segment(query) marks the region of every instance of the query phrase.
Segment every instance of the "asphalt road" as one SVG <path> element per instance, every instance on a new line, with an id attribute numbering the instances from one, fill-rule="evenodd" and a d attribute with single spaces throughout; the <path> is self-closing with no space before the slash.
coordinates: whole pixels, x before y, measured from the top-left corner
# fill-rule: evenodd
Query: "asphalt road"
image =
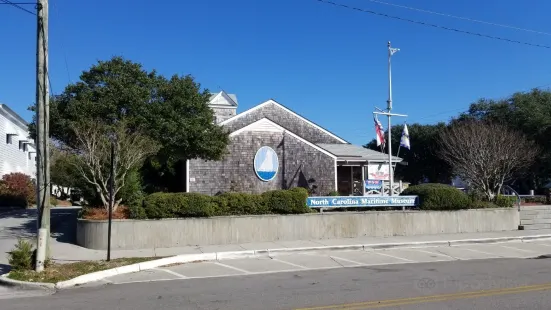
<path id="1" fill-rule="evenodd" d="M 51 310 L 68 309 L 96 310 L 103 309 L 139 310 L 160 309 L 233 309 L 237 310 L 258 309 L 398 309 L 406 310 L 485 309 L 551 309 L 551 258 L 525 259 L 514 258 L 459 261 L 448 261 L 412 264 L 398 264 L 382 266 L 372 266 L 247 275 L 229 277 L 207 278 L 168 281 L 142 282 L 81 288 L 59 292 L 52 296 L 15 299 L 0 301 L 0 310 L 31 309 Z"/>

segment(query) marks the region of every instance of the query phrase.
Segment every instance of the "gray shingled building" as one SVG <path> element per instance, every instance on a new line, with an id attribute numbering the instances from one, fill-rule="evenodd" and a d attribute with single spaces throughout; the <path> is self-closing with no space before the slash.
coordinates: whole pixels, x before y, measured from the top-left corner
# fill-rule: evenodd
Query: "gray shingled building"
<path id="1" fill-rule="evenodd" d="M 221 161 L 189 160 L 186 165 L 186 191 L 212 195 L 230 191 L 258 193 L 270 190 L 297 187 L 309 188 L 313 195 L 324 195 L 337 191 L 344 195 L 353 194 L 355 186 L 361 191 L 362 179 L 367 179 L 368 165 L 376 167 L 389 160 L 387 155 L 352 144 L 297 114 L 272 99 L 237 115 L 237 99 L 235 95 L 227 94 L 223 91 L 212 95 L 210 104 L 215 113 L 218 124 L 227 128 L 230 133 L 230 143 L 227 154 Z M 392 160 L 400 161 L 399 157 Z"/>

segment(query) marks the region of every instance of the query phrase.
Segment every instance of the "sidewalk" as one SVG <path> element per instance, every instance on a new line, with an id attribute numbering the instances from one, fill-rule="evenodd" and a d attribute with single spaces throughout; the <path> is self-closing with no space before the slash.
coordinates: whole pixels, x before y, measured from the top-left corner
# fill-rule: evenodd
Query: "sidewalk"
<path id="1" fill-rule="evenodd" d="M 551 229 L 541 230 L 492 232 L 476 233 L 429 235 L 384 237 L 367 237 L 336 239 L 310 240 L 298 240 L 256 243 L 247 243 L 227 245 L 200 245 L 166 248 L 156 248 L 136 250 L 130 250 L 112 249 L 111 258 L 130 257 L 164 257 L 185 254 L 193 254 L 250 250 L 264 250 L 271 249 L 317 247 L 395 243 L 444 242 L 469 239 L 503 238 L 542 235 L 551 235 Z M 65 263 L 87 260 L 102 260 L 106 258 L 106 250 L 92 250 L 75 245 L 74 234 L 75 228 L 73 218 L 77 215 L 79 208 L 55 208 L 52 212 L 52 228 L 51 249 L 52 257 L 56 262 Z M 31 238 L 35 236 L 36 226 L 36 210 L 16 210 L 0 213 L 0 273 L 5 273 L 7 269 L 7 252 L 13 249 L 18 237 Z"/>
<path id="2" fill-rule="evenodd" d="M 452 234 L 409 236 L 381 237 L 368 237 L 337 239 L 313 240 L 301 240 L 255 243 L 247 243 L 228 245 L 205 245 L 189 246 L 169 248 L 162 248 L 135 250 L 123 250 L 113 249 L 111 253 L 111 258 L 134 257 L 164 257 L 185 254 L 194 254 L 220 252 L 252 250 L 268 250 L 287 248 L 321 247 L 332 246 L 342 246 L 364 244 L 362 245 L 379 244 L 438 242 L 447 242 L 463 240 L 479 240 L 493 238 L 527 237 L 531 236 L 548 235 L 551 239 L 551 230 L 533 230 L 531 231 L 513 231 L 495 232 Z M 52 251 L 53 259 L 61 263 L 85 260 L 103 260 L 106 256 L 106 251 L 86 249 L 73 244 L 58 242 L 52 239 Z"/>

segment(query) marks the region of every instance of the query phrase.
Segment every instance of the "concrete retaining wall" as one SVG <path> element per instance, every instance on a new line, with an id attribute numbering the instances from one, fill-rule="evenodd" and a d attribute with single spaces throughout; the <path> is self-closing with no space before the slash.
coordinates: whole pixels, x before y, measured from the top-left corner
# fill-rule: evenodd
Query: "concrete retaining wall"
<path id="1" fill-rule="evenodd" d="M 161 248 L 194 245 L 214 245 L 285 240 L 308 240 L 338 238 L 350 238 L 364 236 L 401 236 L 453 233 L 462 233 L 517 230 L 519 223 L 519 212 L 515 209 L 491 209 L 448 211 L 412 211 L 354 212 L 294 215 L 271 215 L 228 217 L 153 220 L 113 220 L 112 231 L 112 247 L 119 249 Z M 79 220 L 77 230 L 77 244 L 92 249 L 107 249 L 107 221 Z"/>

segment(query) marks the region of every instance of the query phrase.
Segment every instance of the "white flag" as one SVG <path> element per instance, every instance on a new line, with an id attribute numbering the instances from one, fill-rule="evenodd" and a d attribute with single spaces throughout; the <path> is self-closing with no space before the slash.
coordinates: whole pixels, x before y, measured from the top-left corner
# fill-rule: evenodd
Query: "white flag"
<path id="1" fill-rule="evenodd" d="M 409 151 L 410 147 L 410 142 L 408 129 L 406 124 L 404 124 L 404 126 L 401 138 L 400 145 L 401 146 L 408 149 Z"/>
<path id="2" fill-rule="evenodd" d="M 397 52 L 401 50 L 398 48 L 390 48 L 389 51 L 390 49 L 390 54 L 391 56 L 395 54 Z"/>

